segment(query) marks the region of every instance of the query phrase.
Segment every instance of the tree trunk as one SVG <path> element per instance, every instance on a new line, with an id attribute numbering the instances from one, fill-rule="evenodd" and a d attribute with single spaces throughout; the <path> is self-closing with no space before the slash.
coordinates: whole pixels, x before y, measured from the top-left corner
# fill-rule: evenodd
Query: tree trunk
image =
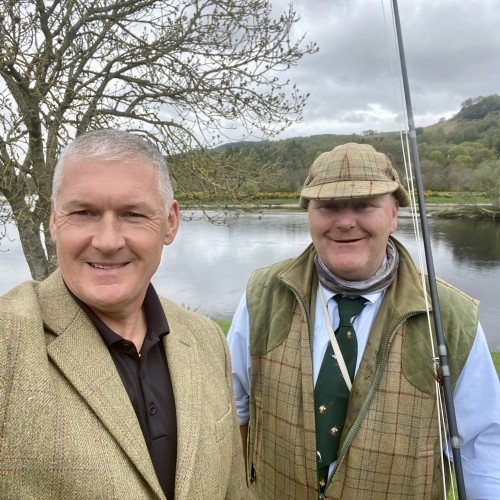
<path id="1" fill-rule="evenodd" d="M 48 260 L 41 239 L 41 231 L 39 227 L 36 227 L 32 220 L 23 218 L 16 220 L 23 251 L 27 261 L 33 279 L 40 281 L 46 278 L 49 274 Z"/>
<path id="2" fill-rule="evenodd" d="M 38 281 L 45 279 L 50 273 L 48 258 L 41 240 L 42 230 L 36 207 L 33 211 L 28 208 L 25 198 L 18 191 L 18 195 L 10 196 L 6 193 L 7 199 L 11 207 L 14 219 L 17 225 L 20 239 L 24 254 L 29 267 L 32 278 Z"/>

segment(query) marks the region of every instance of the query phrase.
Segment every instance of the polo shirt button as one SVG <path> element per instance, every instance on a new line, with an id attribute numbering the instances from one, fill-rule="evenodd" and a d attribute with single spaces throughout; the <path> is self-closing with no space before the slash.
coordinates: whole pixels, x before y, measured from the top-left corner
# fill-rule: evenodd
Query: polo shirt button
<path id="1" fill-rule="evenodd" d="M 149 407 L 149 414 L 151 415 L 155 415 L 157 410 L 156 409 L 155 405 L 154 404 L 150 404 Z"/>
<path id="2" fill-rule="evenodd" d="M 136 350 L 134 345 L 130 342 L 124 342 L 122 345 L 122 351 L 125 353 L 132 353 Z"/>

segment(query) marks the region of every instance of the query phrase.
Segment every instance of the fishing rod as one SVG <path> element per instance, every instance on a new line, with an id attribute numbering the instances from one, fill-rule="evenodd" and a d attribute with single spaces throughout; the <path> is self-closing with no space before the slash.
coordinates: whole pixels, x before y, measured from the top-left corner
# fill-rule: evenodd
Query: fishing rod
<path id="1" fill-rule="evenodd" d="M 423 184 L 422 180 L 411 100 L 401 27 L 397 0 L 392 0 L 402 75 L 408 124 L 408 132 L 419 205 L 422 234 L 433 314 L 441 375 L 441 380 L 447 417 L 458 495 L 460 500 L 466 500 L 465 488 L 460 447 L 450 376 L 450 371 L 441 318 L 431 246 L 425 204 Z"/>

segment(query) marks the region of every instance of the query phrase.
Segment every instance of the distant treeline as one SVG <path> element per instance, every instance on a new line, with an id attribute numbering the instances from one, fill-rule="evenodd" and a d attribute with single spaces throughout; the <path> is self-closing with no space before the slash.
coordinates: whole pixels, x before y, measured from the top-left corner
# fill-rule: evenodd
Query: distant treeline
<path id="1" fill-rule="evenodd" d="M 466 100 L 457 114 L 450 120 L 441 119 L 437 124 L 416 129 L 423 183 L 426 189 L 436 191 L 483 191 L 500 204 L 500 96 L 496 94 L 486 97 L 479 97 Z M 362 134 L 342 135 L 318 135 L 274 141 L 246 142 L 224 145 L 212 151 L 211 155 L 217 155 L 219 165 L 236 164 L 250 172 L 256 171 L 237 188 L 247 197 L 263 192 L 299 192 L 307 175 L 309 166 L 319 154 L 347 142 L 366 143 L 387 154 L 403 179 L 405 175 L 403 155 L 399 132 L 380 133 L 373 131 L 367 131 Z M 261 175 L 265 171 L 273 175 Z"/>

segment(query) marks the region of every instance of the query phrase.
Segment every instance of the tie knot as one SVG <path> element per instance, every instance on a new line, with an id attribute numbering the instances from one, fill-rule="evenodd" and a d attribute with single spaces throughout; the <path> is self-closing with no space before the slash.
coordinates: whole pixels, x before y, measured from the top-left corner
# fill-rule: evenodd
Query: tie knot
<path id="1" fill-rule="evenodd" d="M 368 300 L 361 296 L 355 297 L 344 297 L 336 294 L 334 298 L 338 304 L 338 307 L 340 322 L 339 326 L 351 326 L 356 316 L 360 314 Z"/>

